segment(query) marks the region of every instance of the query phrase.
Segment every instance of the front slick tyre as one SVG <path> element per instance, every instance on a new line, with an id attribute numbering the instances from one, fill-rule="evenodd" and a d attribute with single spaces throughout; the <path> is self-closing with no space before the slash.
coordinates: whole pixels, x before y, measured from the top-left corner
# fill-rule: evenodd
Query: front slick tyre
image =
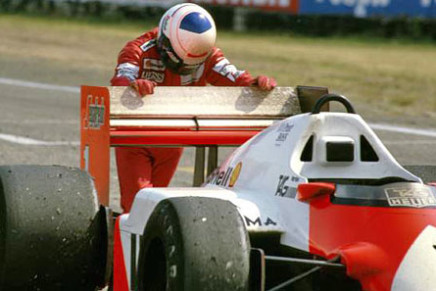
<path id="1" fill-rule="evenodd" d="M 143 238 L 138 271 L 139 285 L 139 290 L 143 291 L 172 290 L 183 291 L 232 290 L 248 290 L 249 280 L 249 259 L 250 245 L 243 221 L 235 206 L 224 200 L 200 197 L 185 197 L 168 199 L 159 203 L 153 212 L 146 226 Z"/>

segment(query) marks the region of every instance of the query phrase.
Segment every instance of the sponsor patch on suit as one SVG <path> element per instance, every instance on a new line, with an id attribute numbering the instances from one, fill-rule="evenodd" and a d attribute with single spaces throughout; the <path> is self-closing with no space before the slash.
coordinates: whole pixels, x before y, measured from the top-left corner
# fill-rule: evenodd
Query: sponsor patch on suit
<path id="1" fill-rule="evenodd" d="M 148 71 L 144 71 L 143 75 L 143 79 L 148 79 L 146 80 L 154 81 L 158 83 L 162 83 L 163 82 L 165 78 L 165 74 L 164 72 Z"/>

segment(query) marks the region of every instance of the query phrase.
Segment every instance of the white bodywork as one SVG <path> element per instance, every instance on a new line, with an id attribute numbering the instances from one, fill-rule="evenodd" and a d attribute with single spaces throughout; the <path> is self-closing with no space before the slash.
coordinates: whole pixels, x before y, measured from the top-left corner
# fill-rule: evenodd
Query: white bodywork
<path id="1" fill-rule="evenodd" d="M 436 228 L 432 226 L 427 226 L 417 238 L 409 249 L 400 266 L 395 276 L 392 287 L 392 290 L 400 291 L 415 290 L 434 290 L 436 285 L 436 279 L 433 268 L 436 261 L 436 253 L 434 247 L 436 244 Z"/>
<path id="2" fill-rule="evenodd" d="M 309 204 L 295 200 L 298 184 L 307 182 L 311 179 L 376 179 L 395 176 L 410 181 L 422 182 L 419 178 L 407 171 L 394 159 L 374 133 L 358 114 L 342 113 L 320 113 L 318 114 L 302 114 L 288 118 L 277 123 L 260 133 L 238 148 L 208 180 L 203 188 L 155 188 L 143 189 L 137 194 L 130 214 L 123 215 L 120 226 L 127 269 L 129 269 L 131 234 L 142 235 L 148 220 L 156 205 L 161 201 L 172 197 L 195 196 L 212 197 L 229 201 L 235 205 L 244 219 L 248 232 L 281 232 L 281 244 L 305 251 L 309 251 Z M 339 141 L 354 142 L 354 160 L 350 162 L 326 162 L 326 141 Z M 360 155 L 360 135 L 364 135 L 379 158 L 378 162 L 362 162 Z M 312 161 L 302 161 L 301 156 L 307 142 L 313 134 L 313 154 Z"/>

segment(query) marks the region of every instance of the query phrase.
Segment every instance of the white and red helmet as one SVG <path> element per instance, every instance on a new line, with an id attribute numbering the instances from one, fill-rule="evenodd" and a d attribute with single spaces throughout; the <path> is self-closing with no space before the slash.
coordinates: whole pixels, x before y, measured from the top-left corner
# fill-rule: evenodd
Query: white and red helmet
<path id="1" fill-rule="evenodd" d="M 216 27 L 213 19 L 207 11 L 198 5 L 191 3 L 183 3 L 172 7 L 163 15 L 159 23 L 158 44 L 162 59 L 167 66 L 174 71 L 180 74 L 187 74 L 191 73 L 203 63 L 210 54 L 215 44 L 216 38 Z"/>

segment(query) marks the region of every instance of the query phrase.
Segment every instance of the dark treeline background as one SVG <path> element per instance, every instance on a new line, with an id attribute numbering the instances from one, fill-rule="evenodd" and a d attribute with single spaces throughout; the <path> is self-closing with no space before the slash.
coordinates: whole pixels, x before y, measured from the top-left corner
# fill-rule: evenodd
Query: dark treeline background
<path id="1" fill-rule="evenodd" d="M 419 39 L 436 41 L 436 19 L 401 17 L 390 18 L 382 17 L 358 18 L 348 15 L 295 15 L 277 12 L 267 12 L 256 9 L 244 8 L 245 20 L 245 27 L 247 31 L 271 31 L 293 35 L 322 36 L 363 36 L 389 38 Z M 36 15 L 62 16 L 69 17 L 94 19 L 102 21 L 140 21 L 157 24 L 165 9 L 157 7 L 146 7 L 130 5 L 117 5 L 93 1 L 85 1 L 23 0 L 0 0 L 0 13 L 21 13 Z M 236 10 L 232 7 L 212 6 L 205 6 L 214 17 L 219 29 L 226 29 L 231 30 L 234 26 L 234 15 Z"/>

